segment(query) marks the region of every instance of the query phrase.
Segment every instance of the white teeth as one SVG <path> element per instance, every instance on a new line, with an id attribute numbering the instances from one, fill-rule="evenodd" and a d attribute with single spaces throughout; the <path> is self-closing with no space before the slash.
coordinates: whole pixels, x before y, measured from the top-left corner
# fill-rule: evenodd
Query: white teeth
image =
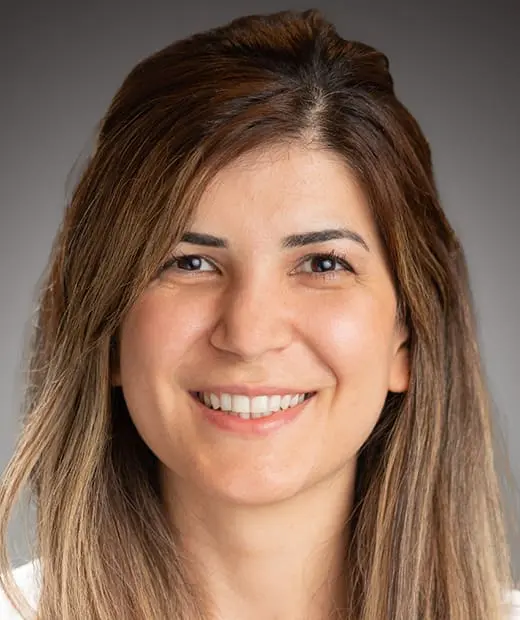
<path id="1" fill-rule="evenodd" d="M 282 397 L 278 395 L 275 395 L 270 397 L 269 402 L 269 409 L 271 412 L 275 412 L 279 410 L 280 408 Z"/>
<path id="2" fill-rule="evenodd" d="M 219 409 L 232 415 L 238 416 L 244 419 L 265 417 L 280 410 L 284 410 L 302 403 L 305 399 L 305 394 L 287 395 L 275 395 L 269 396 L 265 395 L 257 396 L 250 398 L 244 395 L 234 395 L 222 393 L 219 398 L 215 393 L 207 392 L 199 393 L 195 394 L 206 406 L 215 410 Z"/>
<path id="3" fill-rule="evenodd" d="M 249 416 L 250 410 L 250 399 L 246 396 L 236 395 L 231 396 L 232 402 L 232 410 L 240 414 L 248 414 Z"/>
<path id="4" fill-rule="evenodd" d="M 230 395 L 228 394 L 222 394 L 221 397 L 220 401 L 221 409 L 224 411 L 231 411 L 232 407 L 232 400 Z"/>
<path id="5" fill-rule="evenodd" d="M 268 396 L 258 396 L 251 399 L 251 413 L 261 413 L 265 411 L 269 411 L 268 406 L 268 400 L 269 400 Z"/>
<path id="6" fill-rule="evenodd" d="M 281 409 L 285 410 L 285 409 L 289 408 L 289 407 L 291 403 L 291 397 L 290 395 L 286 395 L 282 397 L 281 402 Z"/>

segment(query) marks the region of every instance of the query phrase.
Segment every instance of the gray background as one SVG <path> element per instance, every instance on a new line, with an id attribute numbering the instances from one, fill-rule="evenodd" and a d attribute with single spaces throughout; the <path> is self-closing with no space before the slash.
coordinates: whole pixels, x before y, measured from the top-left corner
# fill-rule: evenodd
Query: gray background
<path id="1" fill-rule="evenodd" d="M 519 190 L 519 54 L 516 39 L 520 24 L 518 0 L 466 0 L 344 0 L 314 1 L 314 5 L 272 0 L 214 0 L 151 1 L 132 2 L 5 0 L 0 9 L 0 101 L 1 145 L 0 220 L 1 362 L 0 471 L 4 468 L 12 453 L 19 426 L 22 387 L 21 355 L 34 305 L 35 290 L 77 172 L 70 172 L 78 158 L 81 164 L 90 148 L 96 125 L 125 75 L 139 60 L 176 39 L 222 23 L 243 14 L 315 7 L 322 9 L 344 37 L 357 39 L 378 47 L 389 56 L 398 95 L 416 116 L 431 143 L 439 186 L 445 209 L 466 249 L 477 310 L 481 346 L 493 396 L 509 442 L 515 475 L 520 473 L 520 456 L 515 445 L 520 434 L 519 404 L 520 398 L 520 255 L 517 242 L 520 231 Z M 32 527 L 18 516 L 13 521 L 11 538 L 13 563 L 17 565 L 28 559 L 25 528 Z M 516 565 L 520 566 L 520 550 L 515 550 Z"/>

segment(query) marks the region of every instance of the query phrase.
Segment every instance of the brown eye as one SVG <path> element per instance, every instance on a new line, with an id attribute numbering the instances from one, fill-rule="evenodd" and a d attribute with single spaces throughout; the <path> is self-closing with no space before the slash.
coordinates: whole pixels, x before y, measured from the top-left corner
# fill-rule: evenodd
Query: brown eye
<path id="1" fill-rule="evenodd" d="M 185 255 L 183 254 L 178 256 L 173 257 L 165 263 L 161 269 L 163 271 L 173 269 L 177 271 L 196 272 L 214 271 L 214 267 L 210 261 L 199 255 Z M 203 268 L 205 264 L 207 268 Z"/>
<path id="2" fill-rule="evenodd" d="M 182 270 L 195 271 L 199 270 L 202 263 L 201 257 L 194 255 L 190 256 L 187 256 L 177 259 L 176 264 L 177 268 Z"/>
<path id="3" fill-rule="evenodd" d="M 334 252 L 321 254 L 313 254 L 306 257 L 301 264 L 308 264 L 311 269 L 303 269 L 303 273 L 310 273 L 318 276 L 321 274 L 325 275 L 331 273 L 336 273 L 339 271 L 346 271 L 354 273 L 353 269 L 346 259 L 338 255 Z"/>
<path id="4" fill-rule="evenodd" d="M 319 256 L 317 256 L 312 258 L 310 262 L 312 271 L 314 267 L 316 267 L 315 271 L 322 272 L 334 271 L 336 266 L 336 261 L 334 258 Z"/>

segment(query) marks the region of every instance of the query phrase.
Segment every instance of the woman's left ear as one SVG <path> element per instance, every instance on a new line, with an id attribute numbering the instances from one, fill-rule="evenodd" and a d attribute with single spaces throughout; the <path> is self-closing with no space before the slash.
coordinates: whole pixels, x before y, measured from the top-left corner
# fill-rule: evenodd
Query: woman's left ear
<path id="1" fill-rule="evenodd" d="M 409 336 L 409 331 L 405 326 L 401 326 L 397 331 L 395 340 L 394 355 L 391 364 L 389 383 L 389 391 L 394 392 L 404 392 L 409 388 L 410 371 Z"/>

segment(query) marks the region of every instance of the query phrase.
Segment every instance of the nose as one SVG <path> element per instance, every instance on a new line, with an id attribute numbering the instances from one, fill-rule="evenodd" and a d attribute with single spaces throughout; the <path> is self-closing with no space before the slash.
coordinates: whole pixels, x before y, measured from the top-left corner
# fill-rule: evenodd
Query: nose
<path id="1" fill-rule="evenodd" d="M 216 348 L 249 361 L 258 359 L 268 352 L 284 350 L 292 341 L 292 331 L 287 296 L 279 285 L 266 283 L 264 278 L 255 281 L 251 280 L 240 285 L 229 286 L 221 298 L 218 310 L 218 318 L 210 338 L 211 344 Z"/>

